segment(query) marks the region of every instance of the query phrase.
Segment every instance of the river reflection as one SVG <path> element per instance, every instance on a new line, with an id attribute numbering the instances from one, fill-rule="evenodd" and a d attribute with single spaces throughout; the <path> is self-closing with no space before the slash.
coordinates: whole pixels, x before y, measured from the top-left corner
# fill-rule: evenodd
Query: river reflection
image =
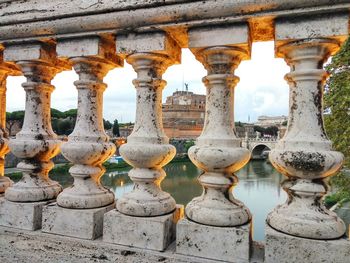
<path id="1" fill-rule="evenodd" d="M 238 186 L 234 188 L 235 197 L 245 203 L 251 211 L 253 215 L 253 236 L 254 240 L 264 240 L 264 236 L 265 220 L 268 213 L 278 204 L 283 203 L 286 199 L 286 193 L 280 187 L 283 176 L 274 170 L 272 166 L 264 161 L 251 161 L 237 173 L 239 180 Z M 165 168 L 167 176 L 162 183 L 162 189 L 170 193 L 175 199 L 177 203 L 186 205 L 192 198 L 201 194 L 203 190 L 197 181 L 197 177 L 201 172 L 190 162 L 169 163 Z M 132 190 L 133 186 L 132 182 L 127 175 L 130 168 L 124 168 L 113 172 L 106 173 L 101 180 L 103 184 L 114 192 L 117 198 L 121 197 L 123 194 Z M 72 183 L 72 179 L 69 175 L 65 176 L 61 176 L 52 179 L 57 180 L 65 187 Z"/>

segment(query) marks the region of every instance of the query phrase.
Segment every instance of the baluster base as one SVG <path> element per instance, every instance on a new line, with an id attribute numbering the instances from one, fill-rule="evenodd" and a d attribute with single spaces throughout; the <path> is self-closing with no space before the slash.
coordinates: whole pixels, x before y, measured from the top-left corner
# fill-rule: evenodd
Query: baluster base
<path id="1" fill-rule="evenodd" d="M 300 179 L 295 180 L 286 180 L 283 185 L 289 196 L 289 197 L 286 203 L 278 206 L 268 215 L 267 222 L 271 227 L 286 234 L 305 238 L 325 240 L 328 239 L 335 239 L 343 236 L 346 230 L 346 227 L 343 221 L 333 212 L 327 209 L 322 203 L 321 199 L 326 192 L 326 187 L 322 181 L 318 182 L 310 180 Z"/>
<path id="2" fill-rule="evenodd" d="M 97 167 L 86 165 L 81 165 L 77 164 L 72 166 L 69 171 L 75 179 L 73 185 L 69 187 L 64 189 L 62 193 L 58 195 L 57 200 L 57 204 L 61 207 L 71 209 L 91 209 L 108 206 L 115 202 L 115 198 L 113 192 L 103 186 L 99 182 L 100 178 L 106 170 L 102 167 Z"/>
<path id="3" fill-rule="evenodd" d="M 13 182 L 8 177 L 4 176 L 0 176 L 0 194 L 4 193 L 7 188 L 11 186 L 12 186 Z"/>
<path id="4" fill-rule="evenodd" d="M 175 211 L 169 214 L 160 216 L 150 217 L 137 217 L 125 215 L 115 210 L 105 213 L 104 222 L 103 241 L 116 244 L 160 251 L 164 251 L 175 239 L 176 235 L 176 224 L 183 216 L 183 205 L 177 205 Z"/>
<path id="5" fill-rule="evenodd" d="M 82 239 L 86 239 L 93 240 L 101 236 L 103 232 L 103 218 L 104 214 L 111 210 L 115 208 L 115 203 L 109 205 L 104 207 L 91 209 L 69 209 L 60 207 L 55 203 L 47 205 L 43 209 L 43 218 L 42 231 L 47 233 L 73 237 Z"/>
<path id="6" fill-rule="evenodd" d="M 237 226 L 245 224 L 250 220 L 251 216 L 249 210 L 245 207 L 243 203 L 236 199 L 233 202 L 227 199 L 216 199 L 211 196 L 202 195 L 202 196 L 194 198 L 186 207 L 185 211 L 188 218 L 197 223 L 207 225 L 224 227 Z"/>
<path id="7" fill-rule="evenodd" d="M 187 256 L 200 257 L 209 259 L 220 260 L 227 262 L 249 262 L 251 251 L 252 238 L 251 237 L 252 233 L 251 230 L 252 224 L 249 222 L 243 226 L 231 227 L 219 227 L 203 225 L 191 221 L 186 218 L 179 221 L 177 225 L 176 252 Z"/>
<path id="8" fill-rule="evenodd" d="M 279 232 L 267 225 L 266 224 L 265 231 L 266 235 L 265 256 L 265 262 L 272 263 L 306 262 L 312 263 L 327 262 L 349 262 L 350 254 L 350 240 L 345 237 L 333 240 L 319 240 L 297 237 Z"/>
<path id="9" fill-rule="evenodd" d="M 174 211 L 176 207 L 176 202 L 170 194 L 161 190 L 160 183 L 166 175 L 163 169 L 137 168 L 133 168 L 129 173 L 129 175 L 134 182 L 134 187 L 132 191 L 123 195 L 122 197 L 117 200 L 117 210 L 125 215 L 145 217 L 159 216 L 168 214 Z"/>
<path id="10" fill-rule="evenodd" d="M 31 160 L 24 160 L 17 165 L 17 169 L 23 173 L 21 180 L 14 184 L 6 190 L 5 194 L 5 198 L 10 201 L 15 202 L 38 202 L 50 200 L 55 199 L 62 190 L 61 186 L 58 182 L 51 180 L 48 176 L 49 171 L 53 168 L 54 165 L 52 161 L 44 162 L 38 162 Z"/>
<path id="11" fill-rule="evenodd" d="M 36 230 L 41 229 L 42 223 L 42 211 L 44 206 L 55 201 L 53 200 L 38 202 L 33 202 L 21 203 L 13 202 L 9 201 L 4 198 L 0 198 L 0 225 L 10 227 L 27 230 Z"/>

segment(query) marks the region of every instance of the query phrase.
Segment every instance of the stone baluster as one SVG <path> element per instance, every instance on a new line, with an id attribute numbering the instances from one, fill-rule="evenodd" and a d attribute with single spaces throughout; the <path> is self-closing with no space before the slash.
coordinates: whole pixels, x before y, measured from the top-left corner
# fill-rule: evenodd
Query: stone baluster
<path id="1" fill-rule="evenodd" d="M 70 59 L 76 72 L 79 76 L 79 80 L 73 82 L 78 90 L 78 109 L 76 123 L 74 130 L 68 137 L 68 141 L 62 145 L 62 154 L 70 161 L 74 164 L 69 171 L 74 178 L 74 182 L 72 186 L 67 188 L 58 196 L 57 202 L 60 207 L 86 209 L 91 208 L 102 207 L 114 203 L 114 194 L 108 189 L 101 185 L 100 180 L 105 171 L 102 163 L 112 156 L 116 149 L 114 143 L 109 142 L 109 138 L 104 131 L 102 109 L 103 111 L 103 93 L 107 86 L 103 81 L 103 78 L 115 65 L 97 58 L 89 57 L 75 57 Z"/>
<path id="2" fill-rule="evenodd" d="M 169 144 L 169 140 L 163 131 L 162 118 L 162 91 L 167 82 L 162 79 L 162 75 L 171 63 L 171 58 L 163 54 L 151 53 L 136 53 L 127 57 L 127 62 L 132 65 L 137 74 L 137 78 L 133 82 L 137 91 L 137 104 L 135 124 L 133 131 L 127 140 L 127 143 L 121 146 L 120 150 L 121 156 L 134 167 L 129 173 L 130 178 L 134 181 L 134 187 L 132 191 L 123 195 L 117 202 L 117 210 L 125 214 L 135 216 L 157 216 L 166 214 L 175 210 L 176 202 L 169 194 L 161 190 L 160 184 L 166 175 L 162 167 L 172 160 L 175 155 L 176 151 L 175 147 Z"/>
<path id="3" fill-rule="evenodd" d="M 50 82 L 61 69 L 55 65 L 56 61 L 54 46 L 42 43 L 30 45 L 27 47 L 18 46 L 10 47 L 4 51 L 5 59 L 10 60 L 14 60 L 20 68 L 27 80 L 22 85 L 26 93 L 25 114 L 21 131 L 17 133 L 16 138 L 10 141 L 9 145 L 13 154 L 22 160 L 17 167 L 23 174 L 22 179 L 7 190 L 5 194 L 5 198 L 10 201 L 17 202 L 35 202 L 55 199 L 62 189 L 59 183 L 51 180 L 48 176 L 49 171 L 53 168 L 54 165 L 51 159 L 59 153 L 59 148 L 61 141 L 57 139 L 57 135 L 53 131 L 51 125 L 51 115 L 50 110 L 51 98 L 51 94 L 54 89 Z M 27 54 L 22 54 L 23 51 L 27 51 Z M 28 53 L 29 58 L 25 57 Z"/>
<path id="4" fill-rule="evenodd" d="M 234 71 L 240 63 L 241 59 L 247 56 L 246 51 L 237 47 L 226 47 L 218 46 L 197 50 L 195 53 L 196 57 L 204 66 L 208 70 L 208 75 L 202 79 L 207 88 L 207 95 L 205 125 L 201 135 L 197 140 L 195 145 L 189 149 L 189 156 L 192 162 L 199 168 L 205 172 L 199 176 L 199 180 L 204 190 L 202 196 L 193 199 L 187 206 L 185 210 L 187 217 L 196 223 L 218 226 L 235 226 L 247 223 L 250 219 L 250 214 L 247 208 L 240 202 L 233 197 L 232 187 L 237 183 L 237 178 L 233 173 L 241 168 L 249 161 L 250 155 L 249 151 L 240 147 L 240 139 L 237 138 L 234 131 L 233 109 L 234 95 L 234 87 L 238 81 L 238 77 L 234 76 Z"/>
<path id="5" fill-rule="evenodd" d="M 13 184 L 13 183 L 8 177 L 4 176 L 5 159 L 5 155 L 9 152 L 8 139 L 9 141 L 9 135 L 6 130 L 6 80 L 9 75 L 18 75 L 19 71 L 17 68 L 12 65 L 9 65 L 3 62 L 2 56 L 2 52 L 0 52 L 0 195 L 4 193 L 7 188 Z"/>
<path id="6" fill-rule="evenodd" d="M 162 118 L 162 91 L 166 84 L 161 76 L 169 66 L 180 61 L 180 49 L 174 41 L 164 33 L 157 33 L 117 38 L 117 50 L 126 55 L 126 59 L 133 67 L 137 74 L 137 78 L 133 82 L 136 89 L 136 116 L 134 130 L 127 139 L 127 143 L 120 147 L 121 156 L 134 168 L 128 174 L 135 184 L 132 191 L 123 195 L 117 202 L 117 211 L 112 211 L 106 215 L 105 222 L 104 239 L 110 242 L 160 250 L 164 250 L 169 243 L 174 239 L 174 224 L 177 220 L 172 218 L 176 213 L 176 203 L 169 193 L 162 191 L 160 184 L 166 175 L 162 167 L 171 161 L 176 151 L 175 147 L 169 144 L 169 140 L 163 131 Z M 157 230 L 148 227 L 149 224 L 156 224 L 152 221 L 157 221 Z M 127 229 L 134 233 L 126 236 L 121 233 Z M 114 226 L 115 222 L 119 226 Z"/>
<path id="7" fill-rule="evenodd" d="M 333 239 L 343 236 L 346 230 L 344 223 L 335 213 L 327 210 L 320 199 L 326 194 L 328 188 L 325 179 L 333 175 L 341 168 L 343 157 L 341 153 L 332 150 L 331 142 L 327 137 L 324 129 L 322 100 L 323 96 L 323 84 L 326 78 L 326 73 L 322 66 L 329 56 L 339 45 L 337 41 L 329 39 L 314 39 L 307 40 L 293 41 L 279 47 L 278 52 L 279 56 L 283 56 L 291 68 L 290 72 L 285 76 L 290 86 L 290 106 L 287 132 L 270 154 L 270 160 L 274 167 L 288 178 L 283 184 L 283 188 L 288 192 L 288 199 L 286 203 L 277 207 L 274 211 L 269 214 L 267 221 L 270 226 L 279 231 L 292 235 L 315 239 Z"/>
<path id="8" fill-rule="evenodd" d="M 62 189 L 59 183 L 53 181 L 49 178 L 48 174 L 54 165 L 51 159 L 59 153 L 59 147 L 61 142 L 53 131 L 51 125 L 50 102 L 51 94 L 55 87 L 51 85 L 51 81 L 56 74 L 63 69 L 57 64 L 55 48 L 52 44 L 37 42 L 30 44 L 8 46 L 4 51 L 4 60 L 14 62 L 19 66 L 27 81 L 22 84 L 26 94 L 25 114 L 22 128 L 15 138 L 10 140 L 9 145 L 13 154 L 22 160 L 16 167 L 24 174 L 21 180 L 6 190 L 5 195 L 7 202 L 3 202 L 0 206 L 0 210 L 5 211 L 16 211 L 16 213 L 0 215 L 0 224 L 21 228 L 34 230 L 41 227 L 41 217 L 43 205 L 50 201 L 55 199 Z"/>
<path id="9" fill-rule="evenodd" d="M 58 41 L 57 52 L 60 58 L 72 65 L 80 79 L 74 82 L 78 92 L 78 106 L 76 122 L 73 132 L 68 137 L 68 141 L 62 144 L 62 154 L 74 165 L 68 170 L 74 179 L 73 185 L 64 189 L 57 198 L 57 206 L 49 206 L 45 208 L 44 215 L 45 223 L 42 228 L 44 232 L 54 233 L 88 239 L 94 239 L 102 235 L 103 214 L 114 207 L 115 200 L 113 192 L 103 186 L 99 180 L 106 170 L 102 164 L 116 151 L 115 143 L 110 142 L 103 125 L 103 93 L 107 86 L 103 81 L 104 76 L 112 69 L 122 64 L 119 57 L 115 53 L 115 43 L 109 39 L 97 37 L 90 38 L 70 39 Z"/>
<path id="10" fill-rule="evenodd" d="M 207 89 L 206 100 L 206 111 L 204 127 L 202 133 L 197 139 L 195 145 L 190 148 L 188 152 L 189 157 L 194 164 L 203 171 L 198 180 L 204 189 L 201 196 L 195 198 L 186 205 L 185 212 L 187 219 L 183 220 L 178 224 L 177 251 L 184 254 L 228 261 L 237 255 L 244 261 L 249 261 L 249 246 L 251 214 L 247 207 L 233 196 L 233 188 L 239 181 L 234 173 L 243 167 L 250 160 L 250 154 L 249 150 L 242 148 L 240 140 L 235 134 L 234 121 L 234 88 L 239 79 L 233 73 L 243 59 L 249 58 L 248 29 L 245 25 L 232 26 L 223 28 L 206 28 L 194 29 L 189 32 L 189 47 L 196 57 L 203 65 L 207 71 L 207 75 L 202 79 Z M 209 240 L 216 240 L 215 250 Z M 201 240 L 203 233 L 206 233 L 205 241 Z M 239 245 L 235 244 L 238 239 L 242 240 Z M 223 234 L 227 238 L 222 238 Z"/>

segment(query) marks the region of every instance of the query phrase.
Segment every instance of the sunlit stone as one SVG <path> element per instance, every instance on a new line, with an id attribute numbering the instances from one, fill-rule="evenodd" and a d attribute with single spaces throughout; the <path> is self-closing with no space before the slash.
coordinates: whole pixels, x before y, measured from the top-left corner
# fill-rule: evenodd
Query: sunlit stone
<path id="1" fill-rule="evenodd" d="M 270 160 L 274 167 L 288 178 L 282 185 L 289 196 L 286 203 L 277 207 L 274 211 L 269 214 L 267 221 L 271 227 L 288 234 L 303 237 L 317 239 L 334 239 L 344 235 L 346 228 L 344 223 L 335 213 L 327 210 L 320 199 L 326 194 L 328 188 L 324 179 L 335 174 L 341 167 L 344 156 L 340 153 L 332 150 L 332 145 L 325 133 L 323 122 L 323 109 L 322 105 L 323 83 L 326 77 L 326 73 L 322 67 L 327 58 L 339 47 L 339 43 L 331 39 L 313 39 L 290 42 L 278 48 L 278 54 L 284 57 L 291 68 L 291 72 L 285 76 L 290 86 L 290 109 L 287 132 L 270 154 Z"/>

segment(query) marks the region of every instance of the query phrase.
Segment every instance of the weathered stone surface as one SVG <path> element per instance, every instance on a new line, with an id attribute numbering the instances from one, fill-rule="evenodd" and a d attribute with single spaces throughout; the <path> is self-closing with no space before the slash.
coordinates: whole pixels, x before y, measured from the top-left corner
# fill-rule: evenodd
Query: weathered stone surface
<path id="1" fill-rule="evenodd" d="M 302 39 L 312 39 L 325 37 L 332 38 L 336 38 L 341 40 L 345 40 L 348 36 L 349 32 L 349 13 L 338 14 L 340 13 L 329 13 L 316 16 L 309 16 L 301 18 L 299 17 L 294 17 L 277 19 L 275 26 L 275 37 L 276 45 L 278 46 L 284 42 L 287 41 Z"/>
<path id="2" fill-rule="evenodd" d="M 162 252 L 132 247 L 128 247 L 104 242 L 100 239 L 92 240 L 79 239 L 64 236 L 47 234 L 40 231 L 28 231 L 5 227 L 0 227 L 0 262 L 5 263 L 28 263 L 28 258 L 32 262 L 55 263 L 61 263 L 65 262 L 70 263 L 85 263 L 89 262 L 112 263 L 153 263 L 157 262 L 176 263 L 218 263 L 223 261 L 218 261 L 195 257 L 191 257 L 175 253 L 175 244 L 173 243 L 166 251 Z M 253 243 L 253 254 L 251 262 L 258 263 L 263 263 L 263 250 L 261 245 Z"/>
<path id="3" fill-rule="evenodd" d="M 30 202 L 50 200 L 55 198 L 62 189 L 58 183 L 50 180 L 48 174 L 54 165 L 51 159 L 59 153 L 59 147 L 61 142 L 53 131 L 51 125 L 51 115 L 50 111 L 51 99 L 51 94 L 54 89 L 51 81 L 57 73 L 65 69 L 57 65 L 55 47 L 52 43 L 35 42 L 31 44 L 15 45 L 7 47 L 4 52 L 4 59 L 19 66 L 26 80 L 22 85 L 26 93 L 26 105 L 23 126 L 20 132 L 16 134 L 16 138 L 10 140 L 9 145 L 11 150 L 14 155 L 22 160 L 16 167 L 24 174 L 21 180 L 6 190 L 5 199 L 16 202 Z"/>
<path id="4" fill-rule="evenodd" d="M 185 255 L 217 260 L 221 260 L 227 262 L 249 262 L 251 251 L 250 253 L 251 243 L 251 223 L 242 226 L 230 227 L 219 227 L 203 225 L 190 221 L 185 218 L 178 222 L 177 227 L 176 248 L 176 252 Z"/>
<path id="5" fill-rule="evenodd" d="M 53 201 L 35 202 L 29 202 L 25 203 L 13 202 L 9 201 L 4 198 L 0 198 L 0 225 L 10 227 L 28 230 L 36 230 L 41 228 L 42 224 L 42 210 L 44 206 L 48 204 Z"/>
<path id="6" fill-rule="evenodd" d="M 318 263 L 322 262 L 333 263 L 341 263 L 350 262 L 350 241 L 348 238 L 344 237 L 334 240 L 314 240 L 288 235 L 277 231 L 266 224 L 265 233 L 266 233 L 265 258 L 265 263 L 282 263 L 299 262 Z"/>
<path id="7" fill-rule="evenodd" d="M 8 177 L 4 176 L 5 159 L 5 155 L 10 151 L 8 143 L 9 143 L 9 135 L 6 130 L 6 80 L 9 75 L 19 75 L 20 73 L 19 69 L 11 63 L 5 63 L 3 60 L 3 53 L 0 49 L 0 195 L 5 192 L 8 187 L 13 185 L 13 183 Z"/>
<path id="8" fill-rule="evenodd" d="M 117 52 L 125 56 L 133 53 L 140 52 L 150 52 L 160 54 L 164 54 L 172 59 L 172 64 L 176 64 L 180 63 L 181 59 L 181 50 L 178 44 L 173 38 L 169 37 L 167 33 L 163 31 L 158 32 L 134 34 L 122 35 L 117 35 L 116 40 L 116 44 Z"/>
<path id="9" fill-rule="evenodd" d="M 123 61 L 116 53 L 116 48 L 115 43 L 112 39 L 95 36 L 90 36 L 92 37 L 60 39 L 57 45 L 57 56 L 66 58 L 77 57 L 98 57 L 102 59 L 111 64 L 113 64 L 117 67 L 123 65 Z"/>
<path id="10" fill-rule="evenodd" d="M 243 47 L 247 47 L 246 48 L 248 55 L 250 51 L 250 46 L 249 29 L 246 23 L 238 24 L 224 26 L 218 26 L 202 27 L 198 28 L 190 29 L 188 33 L 189 37 L 189 43 L 188 45 L 190 49 L 199 48 L 203 48 L 213 46 L 227 45 L 231 46 L 231 45 Z"/>
<path id="11" fill-rule="evenodd" d="M 170 214 L 152 217 L 137 217 L 125 215 L 115 210 L 113 210 L 105 214 L 103 237 L 104 242 L 112 243 L 134 247 L 163 251 L 175 240 L 176 234 L 176 224 L 183 216 L 183 206 L 177 205 L 176 210 Z"/>
<path id="12" fill-rule="evenodd" d="M 175 42 L 164 33 L 153 35 L 157 41 L 148 46 L 147 44 L 143 45 L 143 37 L 135 37 L 133 47 L 137 48 L 135 51 L 127 56 L 128 63 L 132 65 L 137 74 L 137 78 L 133 82 L 137 91 L 136 112 L 136 117 L 133 131 L 127 139 L 127 143 L 122 145 L 119 150 L 121 155 L 126 162 L 133 166 L 129 173 L 129 177 L 134 181 L 134 189 L 130 192 L 125 194 L 117 200 L 117 210 L 122 213 L 127 215 L 148 217 L 164 215 L 173 211 L 176 207 L 176 203 L 174 199 L 170 194 L 163 191 L 160 185 L 166 174 L 162 167 L 171 161 L 175 155 L 176 151 L 175 147 L 169 144 L 169 139 L 164 132 L 162 122 L 162 91 L 166 84 L 162 77 L 167 68 L 178 61 L 180 54 L 180 50 L 177 45 L 172 46 Z M 149 52 L 151 48 L 155 48 L 155 52 Z M 159 41 L 159 46 L 156 42 Z"/>
<path id="13" fill-rule="evenodd" d="M 4 193 L 7 188 L 13 185 L 12 179 L 11 181 L 8 177 L 0 175 L 0 193 Z M 1 162 L 1 158 L 0 160 Z"/>
<path id="14" fill-rule="evenodd" d="M 328 210 L 323 204 L 321 200 L 326 193 L 328 188 L 325 178 L 332 176 L 341 168 L 343 160 L 343 154 L 332 150 L 332 143 L 327 137 L 323 123 L 323 84 L 327 76 L 323 68 L 323 64 L 332 52 L 339 48 L 339 42 L 333 39 L 319 38 L 296 41 L 292 41 L 278 48 L 278 54 L 283 55 L 291 68 L 291 72 L 285 76 L 290 86 L 290 108 L 287 131 L 284 137 L 279 141 L 274 149 L 270 152 L 269 157 L 272 164 L 278 171 L 289 178 L 281 184 L 284 189 L 288 194 L 288 199 L 286 203 L 278 206 L 268 216 L 267 221 L 270 226 L 284 233 L 301 237 L 316 239 L 335 239 L 344 235 L 346 228 L 344 223 L 335 213 Z"/>
<path id="15" fill-rule="evenodd" d="M 32 42 L 34 43 L 27 44 L 13 45 L 7 46 L 5 50 L 4 51 L 4 60 L 7 61 L 22 61 L 29 60 L 27 61 L 39 60 L 43 61 L 52 62 L 53 64 L 56 59 L 55 54 L 55 46 L 48 44 L 40 42 Z"/>
<path id="16" fill-rule="evenodd" d="M 241 202 L 233 197 L 233 187 L 238 180 L 234 173 L 243 167 L 250 160 L 250 151 L 241 147 L 241 140 L 236 137 L 234 129 L 234 88 L 239 79 L 234 75 L 234 71 L 238 66 L 241 60 L 247 56 L 247 51 L 237 46 L 213 46 L 211 47 L 196 48 L 192 51 L 196 57 L 204 66 L 207 70 L 207 76 L 202 79 L 207 88 L 207 95 L 205 123 L 202 133 L 196 140 L 196 144 L 189 149 L 188 154 L 192 162 L 200 169 L 204 172 L 199 176 L 198 180 L 203 188 L 203 194 L 195 198 L 187 204 L 185 211 L 186 215 L 189 219 L 198 223 L 214 226 L 237 226 L 247 223 L 251 217 L 249 209 Z"/>
<path id="17" fill-rule="evenodd" d="M 43 208 L 42 225 L 42 231 L 48 233 L 61 235 L 93 240 L 103 235 L 103 218 L 104 214 L 116 207 L 114 203 L 104 207 L 99 208 L 87 209 L 69 209 L 57 206 L 56 202 L 48 205 Z"/>
<path id="18" fill-rule="evenodd" d="M 136 32 L 142 30 L 157 30 L 161 29 L 177 31 L 179 26 L 186 28 L 201 25 L 226 24 L 250 20 L 257 18 L 267 18 L 271 20 L 276 17 L 299 17 L 306 14 L 308 15 L 330 13 L 341 11 L 348 12 L 350 5 L 347 0 L 319 0 L 315 1 L 305 0 L 270 0 L 266 2 L 239 0 L 235 1 L 229 0 L 214 1 L 210 0 L 197 1 L 179 0 L 145 0 L 141 1 L 135 0 L 94 0 L 88 1 L 82 0 L 73 2 L 60 0 L 53 0 L 49 2 L 42 0 L 32 0 L 24 2 L 14 1 L 3 1 L 0 8 L 0 39 L 14 40 L 29 37 L 46 37 L 50 38 L 59 35 L 111 33 L 130 31 Z M 267 31 L 259 29 L 260 30 L 252 33 L 253 39 L 264 39 Z M 268 40 L 272 40 L 274 35 L 270 34 Z M 251 28 L 255 30 L 256 26 Z"/>
<path id="19" fill-rule="evenodd" d="M 78 109 L 76 123 L 73 131 L 68 137 L 68 141 L 62 145 L 62 152 L 63 156 L 74 164 L 69 171 L 74 178 L 74 184 L 63 191 L 57 198 L 58 205 L 62 207 L 76 209 L 88 209 L 108 206 L 114 202 L 114 194 L 108 189 L 101 184 L 100 179 L 104 172 L 103 162 L 113 155 L 116 149 L 114 143 L 109 142 L 109 138 L 104 130 L 103 121 L 103 93 L 107 86 L 103 81 L 104 76 L 112 69 L 119 65 L 118 58 L 115 54 L 115 45 L 113 41 L 97 38 L 90 38 L 86 39 L 75 39 L 65 40 L 58 43 L 58 50 L 61 55 L 71 63 L 79 76 L 79 80 L 75 81 L 74 83 L 78 91 Z"/>

